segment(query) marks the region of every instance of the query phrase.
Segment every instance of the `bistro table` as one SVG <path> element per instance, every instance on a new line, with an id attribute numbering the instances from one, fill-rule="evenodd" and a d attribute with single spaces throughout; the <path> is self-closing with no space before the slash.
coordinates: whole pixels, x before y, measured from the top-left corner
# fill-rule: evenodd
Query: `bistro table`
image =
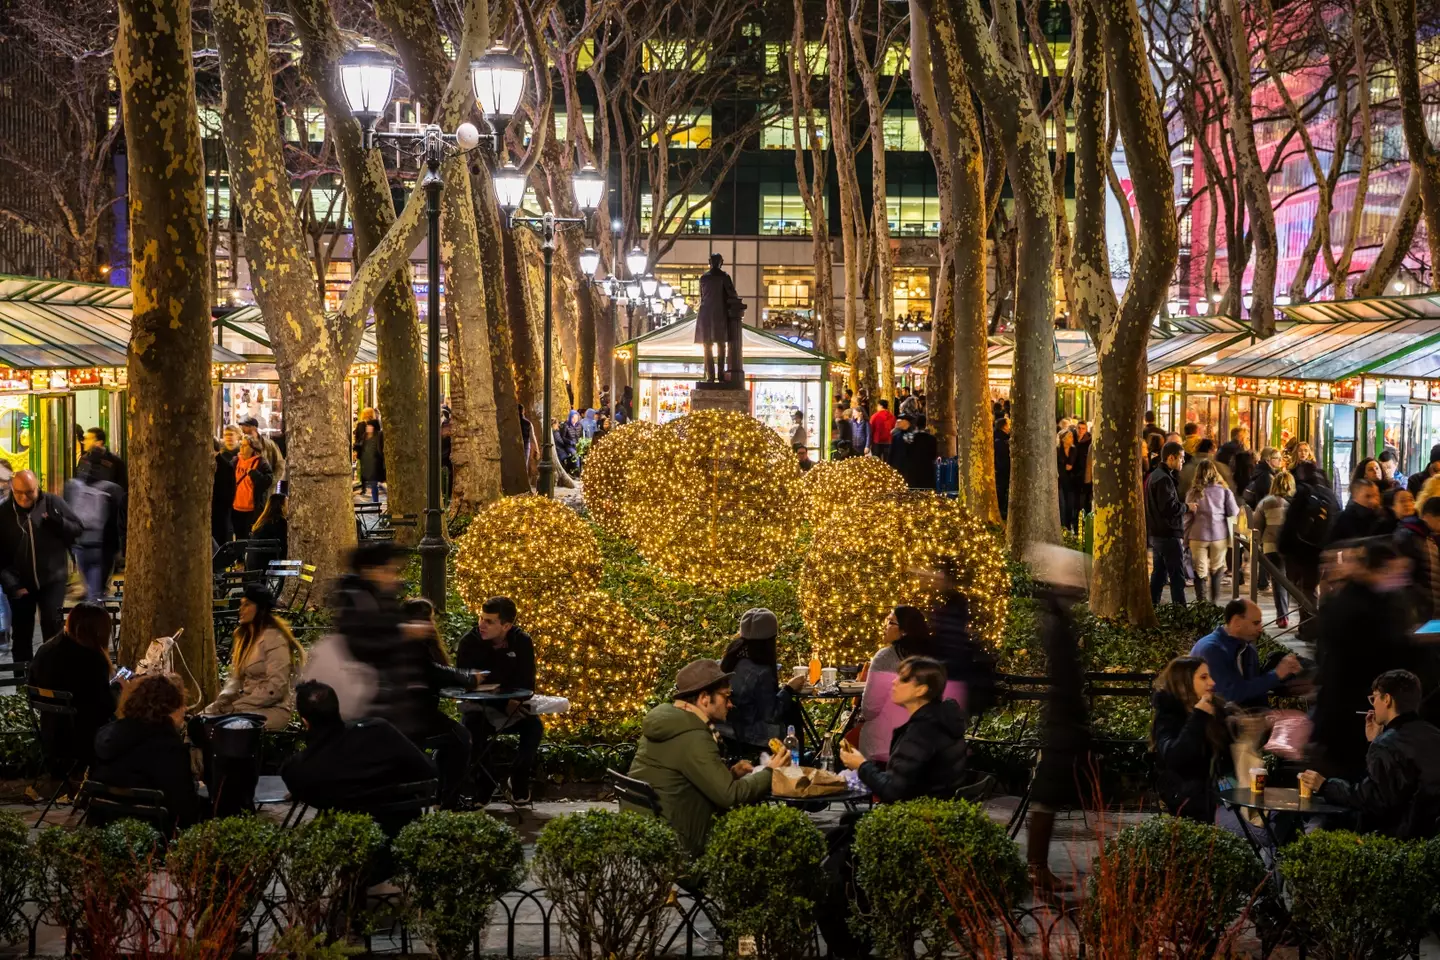
<path id="1" fill-rule="evenodd" d="M 789 797 L 772 794 L 768 798 L 770 802 L 781 804 L 808 812 L 820 812 L 834 804 L 843 804 L 847 810 L 855 811 L 860 805 L 870 806 L 874 794 L 868 789 L 862 788 L 822 796 L 810 797 Z"/>
<path id="2" fill-rule="evenodd" d="M 521 688 L 503 688 L 498 685 L 482 685 L 473 691 L 457 687 L 447 687 L 439 690 L 442 697 L 464 703 L 471 703 L 503 710 L 508 702 L 529 700 L 533 695 L 533 691 Z M 490 784 L 491 795 L 500 788 L 500 783 L 488 768 L 487 763 L 498 736 L 490 736 L 483 749 L 472 754 L 470 765 L 472 775 L 478 771 Z M 496 735 L 505 732 L 505 728 L 495 730 Z"/>
<path id="3" fill-rule="evenodd" d="M 842 739 L 860 719 L 860 700 L 864 685 L 859 683 L 847 682 L 834 687 L 818 688 L 808 685 L 796 694 L 801 702 L 802 737 L 818 751 L 829 737 L 837 732 Z M 817 705 L 812 713 L 820 715 L 818 723 L 810 710 L 803 709 L 807 703 Z"/>

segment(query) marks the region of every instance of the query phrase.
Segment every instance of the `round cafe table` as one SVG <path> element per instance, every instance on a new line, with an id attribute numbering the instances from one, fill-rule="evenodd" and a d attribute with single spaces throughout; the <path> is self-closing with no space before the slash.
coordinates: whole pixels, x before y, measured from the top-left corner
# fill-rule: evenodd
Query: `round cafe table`
<path id="1" fill-rule="evenodd" d="M 470 703 L 476 703 L 496 706 L 514 700 L 524 700 L 533 697 L 533 691 L 520 688 L 504 688 L 467 690 L 457 687 L 449 687 L 440 689 L 440 695 L 448 699 Z"/>
<path id="2" fill-rule="evenodd" d="M 768 798 L 770 802 L 781 804 L 808 812 L 818 812 L 824 810 L 833 804 L 842 804 L 849 810 L 854 810 L 861 805 L 870 805 L 873 796 L 870 790 L 862 788 L 857 790 L 848 790 L 843 792 L 814 797 L 789 797 L 772 794 Z"/>

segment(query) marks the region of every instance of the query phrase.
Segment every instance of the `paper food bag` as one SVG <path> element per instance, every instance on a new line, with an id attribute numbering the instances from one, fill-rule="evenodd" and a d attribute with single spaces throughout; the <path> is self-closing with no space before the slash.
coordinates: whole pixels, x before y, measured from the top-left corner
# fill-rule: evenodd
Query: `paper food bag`
<path id="1" fill-rule="evenodd" d="M 779 797 L 801 798 L 822 797 L 846 792 L 848 788 L 843 776 L 828 771 L 805 767 L 788 766 L 774 772 L 772 779 L 772 793 Z"/>

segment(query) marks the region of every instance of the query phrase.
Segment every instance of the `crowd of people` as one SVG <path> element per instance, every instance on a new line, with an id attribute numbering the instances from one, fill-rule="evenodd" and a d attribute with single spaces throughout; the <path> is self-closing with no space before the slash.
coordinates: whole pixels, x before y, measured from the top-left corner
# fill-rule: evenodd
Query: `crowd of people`
<path id="1" fill-rule="evenodd" d="M 939 453 L 938 441 L 926 417 L 926 399 L 922 390 L 898 386 L 894 403 L 884 398 L 873 398 L 864 386 L 857 392 L 847 388 L 836 402 L 831 419 L 830 457 L 836 461 L 858 456 L 872 456 L 882 459 L 896 469 L 912 489 L 936 489 L 936 464 Z M 796 409 L 789 439 L 803 471 L 814 467 L 808 451 L 812 445 L 800 411 Z"/>
<path id="2" fill-rule="evenodd" d="M 492 684 L 505 690 L 534 691 L 535 651 L 511 600 L 499 596 L 484 602 L 477 626 L 459 642 L 454 665 L 438 632 L 433 608 L 424 599 L 399 600 L 403 554 L 389 542 L 360 544 L 330 597 L 334 627 L 307 651 L 300 645 L 266 584 L 255 582 L 244 586 L 225 684 L 210 703 L 191 703 L 178 675 L 114 669 L 110 656 L 112 620 L 104 605 L 86 601 L 73 606 L 61 628 L 37 650 L 26 678 L 31 685 L 68 695 L 75 715 L 46 714 L 40 728 L 46 756 L 57 761 L 56 775 L 89 769 L 89 778 L 111 787 L 159 789 L 172 827 L 251 809 L 259 771 L 259 734 L 286 729 L 296 711 L 309 731 L 304 750 L 287 760 L 280 771 L 293 798 L 317 808 L 362 809 L 398 786 L 434 780 L 440 807 L 456 808 L 464 797 L 487 803 L 499 781 L 485 764 L 472 764 L 472 754 L 489 757 L 488 743 L 499 733 L 519 733 L 520 744 L 506 791 L 512 803 L 528 804 L 531 773 L 544 726 L 524 697 L 504 701 L 498 709 L 480 705 L 457 723 L 441 709 L 441 689 Z M 202 801 L 192 772 L 192 752 L 209 795 Z M 417 816 L 427 798 L 415 796 L 411 813 Z"/>

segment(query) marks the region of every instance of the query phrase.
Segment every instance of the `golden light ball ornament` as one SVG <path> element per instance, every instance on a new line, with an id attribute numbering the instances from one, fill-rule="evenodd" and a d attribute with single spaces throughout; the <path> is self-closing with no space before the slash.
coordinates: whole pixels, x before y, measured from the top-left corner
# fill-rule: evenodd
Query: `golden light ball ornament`
<path id="1" fill-rule="evenodd" d="M 816 527 L 802 565 L 798 590 L 802 618 L 825 664 L 864 664 L 883 644 L 883 622 L 888 611 L 898 605 L 911 605 L 929 612 L 940 598 L 934 579 L 923 574 L 945 557 L 955 562 L 957 586 L 969 601 L 970 634 L 992 650 L 999 644 L 1008 613 L 1009 585 L 1001 541 L 956 500 L 930 492 L 914 491 L 874 502 L 864 518 L 834 513 Z"/>
<path id="2" fill-rule="evenodd" d="M 617 536 L 627 536 L 623 521 L 623 500 L 627 475 L 638 453 L 659 427 L 655 424 L 644 421 L 631 421 L 608 433 L 591 448 L 585 459 L 582 482 L 584 501 L 592 519 L 607 532 Z"/>
<path id="3" fill-rule="evenodd" d="M 481 604 L 490 597 L 507 596 L 515 602 L 523 617 L 555 596 L 591 589 L 601 575 L 601 553 L 593 531 L 569 506 L 546 497 L 527 495 L 503 498 L 486 506 L 477 514 L 455 547 L 455 580 L 457 589 L 468 609 L 478 614 Z"/>
<path id="4" fill-rule="evenodd" d="M 886 462 L 876 457 L 862 456 L 817 463 L 802 479 L 801 490 L 806 519 L 815 527 L 833 514 L 842 513 L 853 519 L 856 515 L 855 511 L 876 500 L 903 494 L 908 488 L 905 478 Z"/>
<path id="5" fill-rule="evenodd" d="M 552 733 L 601 732 L 627 720 L 638 720 L 644 713 L 647 695 L 656 687 L 662 644 L 647 633 L 644 627 L 614 598 L 599 590 L 587 589 L 553 596 L 519 621 L 535 643 L 537 671 L 536 692 L 563 695 L 571 701 L 568 713 L 545 716 L 546 729 Z"/>
<path id="6" fill-rule="evenodd" d="M 799 493 L 800 471 L 788 443 L 773 429 L 745 414 L 727 411 L 701 411 L 677 419 L 656 430 L 644 443 L 627 473 L 624 500 L 624 525 L 640 554 L 667 575 L 701 586 L 727 588 L 768 575 L 793 551 L 801 516 Z"/>

